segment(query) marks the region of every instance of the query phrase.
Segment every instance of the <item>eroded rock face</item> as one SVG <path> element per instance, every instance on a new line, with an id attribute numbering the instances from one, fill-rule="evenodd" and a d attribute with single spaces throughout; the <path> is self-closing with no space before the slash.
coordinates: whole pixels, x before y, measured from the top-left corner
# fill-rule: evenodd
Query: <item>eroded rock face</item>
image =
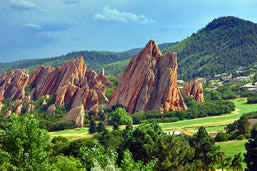
<path id="1" fill-rule="evenodd" d="M 12 70 L 8 73 L 9 74 L 5 73 L 0 76 L 0 102 L 5 98 L 9 98 L 9 100 L 14 101 L 19 99 L 23 99 L 25 96 L 25 89 L 27 86 L 29 82 L 29 74 L 27 70 L 21 69 L 15 69 L 17 70 Z"/>
<path id="2" fill-rule="evenodd" d="M 56 99 L 55 104 L 59 106 L 69 105 L 72 108 L 83 105 L 85 109 L 95 111 L 97 114 L 99 102 L 105 102 L 108 100 L 105 96 L 105 86 L 111 87 L 112 83 L 104 76 L 104 70 L 100 71 L 98 74 L 91 70 L 86 70 L 86 66 L 82 56 L 71 61 L 67 62 L 61 66 L 56 68 L 48 67 L 47 68 L 41 67 L 35 71 L 31 75 L 30 84 L 34 86 L 34 87 L 29 95 L 35 99 L 41 98 L 46 95 L 55 95 Z"/>
<path id="3" fill-rule="evenodd" d="M 199 102 L 204 102 L 204 100 L 203 89 L 202 84 L 196 76 L 195 79 L 185 84 L 182 90 L 182 93 L 188 96 L 191 96 L 192 97 Z"/>
<path id="4" fill-rule="evenodd" d="M 187 108 L 183 100 L 183 98 L 177 86 L 177 57 L 176 53 L 169 53 L 163 56 L 155 42 L 151 40 L 142 51 L 137 54 L 130 62 L 124 72 L 120 77 L 120 82 L 116 90 L 112 94 L 109 101 L 108 105 L 106 107 L 108 108 L 116 104 L 121 104 L 126 107 L 127 107 L 129 112 L 132 113 L 140 111 L 154 110 L 159 112 L 164 113 L 171 111 L 180 110 L 186 110 Z"/>
<path id="5" fill-rule="evenodd" d="M 84 106 L 82 105 L 75 107 L 71 109 L 68 113 L 63 119 L 64 120 L 73 120 L 75 122 L 75 126 L 78 127 L 83 127 L 85 114 Z"/>
<path id="6" fill-rule="evenodd" d="M 49 106 L 47 110 L 47 113 L 50 114 L 55 114 L 56 107 L 55 104 L 53 104 Z"/>

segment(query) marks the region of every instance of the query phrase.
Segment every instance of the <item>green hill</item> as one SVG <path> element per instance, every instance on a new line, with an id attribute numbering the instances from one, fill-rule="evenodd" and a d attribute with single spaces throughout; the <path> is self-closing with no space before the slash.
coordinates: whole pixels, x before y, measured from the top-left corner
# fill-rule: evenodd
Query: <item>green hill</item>
<path id="1" fill-rule="evenodd" d="M 201 76 L 206 76 L 219 73 L 230 72 L 242 66 L 248 67 L 257 62 L 257 24 L 244 20 L 234 17 L 220 17 L 222 18 L 215 19 L 211 22 L 204 28 L 195 33 L 191 36 L 186 39 L 182 41 L 172 45 L 162 50 L 164 54 L 169 51 L 174 51 L 178 53 L 178 61 L 179 65 L 178 69 L 179 77 L 183 79 L 191 79 L 194 75 Z"/>
<path id="2" fill-rule="evenodd" d="M 53 66 L 55 67 L 61 65 L 65 62 L 73 59 L 79 56 L 83 56 L 86 64 L 87 64 L 88 68 L 93 69 L 100 69 L 104 65 L 112 63 L 119 61 L 125 60 L 134 56 L 140 49 L 133 49 L 128 51 L 122 52 L 115 52 L 95 51 L 81 51 L 68 53 L 68 54 L 57 57 L 41 59 L 38 59 L 24 60 L 11 63 L 5 63 L 7 64 L 1 63 L 0 65 L 1 67 L 0 72 L 8 71 L 9 70 L 19 68 L 23 68 L 27 69 L 31 71 L 37 68 L 41 65 L 48 66 Z"/>

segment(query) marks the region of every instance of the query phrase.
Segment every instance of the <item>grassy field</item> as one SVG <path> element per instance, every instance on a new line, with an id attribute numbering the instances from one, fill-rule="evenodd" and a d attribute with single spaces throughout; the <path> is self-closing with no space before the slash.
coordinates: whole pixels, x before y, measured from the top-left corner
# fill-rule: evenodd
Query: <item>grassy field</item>
<path id="1" fill-rule="evenodd" d="M 165 130 L 174 130 L 183 132 L 188 134 L 192 134 L 196 132 L 197 131 L 199 127 L 203 126 L 207 128 L 208 132 L 212 133 L 210 134 L 215 134 L 220 131 L 223 131 L 226 126 L 227 125 L 239 119 L 242 114 L 247 113 L 254 111 L 257 111 L 257 104 L 247 104 L 247 99 L 245 98 L 241 98 L 233 100 L 232 100 L 235 104 L 237 109 L 233 112 L 229 114 L 223 114 L 225 115 L 207 117 L 181 121 L 170 123 L 161 123 L 160 126 Z"/>
<path id="2" fill-rule="evenodd" d="M 246 104 L 246 98 L 242 98 L 233 100 L 231 100 L 235 103 L 236 107 L 236 111 L 233 112 L 229 114 L 226 114 L 218 116 L 207 117 L 181 121 L 169 123 L 162 123 L 158 124 L 162 127 L 163 130 L 168 131 L 180 131 L 190 135 L 194 134 L 198 129 L 201 126 L 205 126 L 208 132 L 213 136 L 215 136 L 217 132 L 222 131 L 223 131 L 227 124 L 231 123 L 240 118 L 240 116 L 244 113 L 252 112 L 257 110 L 257 104 Z M 70 139 L 74 139 L 84 137 L 92 137 L 92 135 L 88 134 L 88 128 L 79 128 L 77 129 L 67 130 L 54 132 L 50 132 L 51 137 L 52 136 L 64 136 L 69 138 Z M 108 129 L 113 129 L 109 125 Z"/>
<path id="3" fill-rule="evenodd" d="M 220 146 L 220 151 L 225 153 L 226 158 L 227 157 L 231 157 L 233 158 L 235 154 L 241 153 L 243 158 L 244 158 L 244 155 L 243 155 L 246 151 L 245 146 L 245 142 L 246 144 L 247 140 L 235 140 L 233 141 L 229 141 L 216 143 L 216 145 Z M 246 168 L 247 168 L 247 167 L 246 163 L 243 163 L 243 167 Z"/>
<path id="4" fill-rule="evenodd" d="M 216 145 L 219 145 L 220 147 L 220 151 L 225 152 L 225 156 L 230 157 L 234 156 L 235 154 L 242 153 L 242 154 L 246 152 L 245 147 L 246 146 L 244 146 L 247 141 L 248 140 L 237 140 L 233 141 L 229 141 L 216 143 Z"/>

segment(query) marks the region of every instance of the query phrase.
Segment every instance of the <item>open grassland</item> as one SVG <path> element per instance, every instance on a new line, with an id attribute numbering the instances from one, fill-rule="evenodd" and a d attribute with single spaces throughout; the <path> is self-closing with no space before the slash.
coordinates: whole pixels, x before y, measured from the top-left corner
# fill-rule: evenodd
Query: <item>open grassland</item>
<path id="1" fill-rule="evenodd" d="M 220 146 L 220 151 L 225 152 L 225 156 L 227 157 L 231 157 L 235 155 L 235 154 L 242 153 L 242 154 L 246 152 L 245 145 L 245 143 L 248 141 L 246 140 L 236 140 L 232 141 L 220 142 L 216 143 L 216 145 Z"/>
<path id="2" fill-rule="evenodd" d="M 88 138 L 92 137 L 92 135 L 88 133 L 88 130 L 90 129 L 86 128 L 78 128 L 74 129 L 71 129 L 62 131 L 50 132 L 49 133 L 51 137 L 59 136 L 63 136 L 69 139 L 69 140 L 81 138 Z"/>
<path id="3" fill-rule="evenodd" d="M 241 98 L 233 100 L 232 100 L 236 106 L 236 110 L 230 114 L 226 114 L 218 116 L 213 116 L 188 120 L 186 120 L 170 123 L 161 123 L 160 125 L 163 129 L 167 131 L 170 130 L 174 131 L 174 130 L 183 132 L 188 134 L 192 134 L 196 132 L 197 131 L 199 127 L 203 126 L 207 128 L 208 132 L 212 134 L 215 134 L 220 131 L 224 131 L 224 128 L 229 124 L 239 119 L 242 114 L 251 112 L 256 111 L 257 111 L 257 104 L 247 104 L 247 99 L 245 98 Z"/>
<path id="4" fill-rule="evenodd" d="M 219 142 L 215 144 L 218 146 L 220 146 L 220 151 L 225 153 L 225 157 L 231 157 L 233 158 L 235 154 L 241 153 L 243 158 L 244 158 L 244 155 L 243 155 L 246 151 L 245 146 L 245 142 L 246 144 L 247 140 L 232 140 L 234 141 Z M 246 163 L 243 163 L 243 167 L 246 168 Z"/>

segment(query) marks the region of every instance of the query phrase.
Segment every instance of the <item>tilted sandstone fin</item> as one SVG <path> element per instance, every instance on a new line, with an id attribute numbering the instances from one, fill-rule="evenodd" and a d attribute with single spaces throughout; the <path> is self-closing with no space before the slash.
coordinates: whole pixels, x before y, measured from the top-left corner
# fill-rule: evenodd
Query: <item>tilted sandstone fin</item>
<path id="1" fill-rule="evenodd" d="M 150 40 L 143 50 L 140 51 L 136 56 L 132 58 L 124 72 L 120 77 L 120 82 L 116 90 L 112 93 L 108 105 L 105 107 L 108 108 L 116 104 L 121 104 L 126 107 L 127 107 L 129 112 L 132 113 L 140 111 L 155 110 L 160 112 L 165 113 L 169 111 L 180 110 L 186 110 L 187 108 L 184 103 L 183 98 L 177 86 L 177 57 L 176 53 L 169 53 L 163 56 L 154 41 Z"/>
<path id="2" fill-rule="evenodd" d="M 182 88 L 182 93 L 188 96 L 189 96 L 193 97 L 196 101 L 200 102 L 204 102 L 203 88 L 202 84 L 196 76 L 194 79 L 195 80 L 192 80 L 184 85 L 183 90 Z"/>
<path id="3" fill-rule="evenodd" d="M 75 107 L 71 109 L 68 113 L 63 119 L 64 120 L 73 120 L 75 122 L 75 126 L 78 127 L 83 127 L 84 121 L 85 111 L 83 105 L 82 105 Z"/>

